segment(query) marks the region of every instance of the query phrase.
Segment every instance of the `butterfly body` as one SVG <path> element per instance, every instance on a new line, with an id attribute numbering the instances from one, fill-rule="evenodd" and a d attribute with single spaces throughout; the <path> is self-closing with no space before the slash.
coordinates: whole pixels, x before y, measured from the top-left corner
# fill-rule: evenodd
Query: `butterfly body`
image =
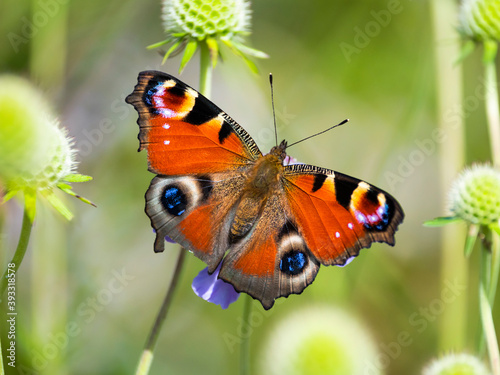
<path id="1" fill-rule="evenodd" d="M 139 111 L 140 149 L 147 149 L 149 169 L 156 174 L 146 194 L 146 211 L 156 232 L 155 251 L 160 253 L 164 248 L 164 237 L 169 236 L 207 264 L 210 274 L 222 263 L 219 278 L 232 284 L 238 291 L 245 292 L 259 300 L 266 309 L 271 308 L 276 298 L 300 292 L 313 281 L 321 265 L 342 265 L 374 242 L 394 243 L 394 233 L 403 218 L 403 211 L 395 199 L 381 190 L 363 181 L 323 168 L 303 164 L 285 165 L 287 143 L 284 141 L 264 156 L 245 130 L 209 100 L 179 80 L 163 72 L 147 71 L 140 73 L 134 92 L 126 98 Z"/>

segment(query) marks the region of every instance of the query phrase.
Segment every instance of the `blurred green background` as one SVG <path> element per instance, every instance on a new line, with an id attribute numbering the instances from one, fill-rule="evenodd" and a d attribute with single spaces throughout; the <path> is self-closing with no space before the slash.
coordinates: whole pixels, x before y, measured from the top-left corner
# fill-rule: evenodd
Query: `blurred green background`
<path id="1" fill-rule="evenodd" d="M 452 139 L 460 136 L 460 130 L 450 130 L 443 142 L 431 140 L 443 113 L 458 114 L 456 106 L 439 107 L 438 89 L 455 91 L 439 82 L 438 53 L 458 43 L 458 34 L 443 38 L 439 28 L 452 30 L 456 23 L 454 14 L 434 20 L 435 9 L 430 1 L 391 0 L 357 1 L 319 1 L 277 0 L 252 2 L 252 46 L 268 53 L 271 59 L 258 61 L 260 75 L 252 75 L 241 60 L 227 52 L 214 72 L 212 99 L 246 129 L 265 153 L 274 145 L 268 73 L 273 72 L 279 137 L 293 142 L 349 118 L 348 125 L 293 147 L 289 152 L 302 162 L 326 167 L 363 179 L 392 193 L 404 208 L 406 217 L 396 236 L 396 247 L 375 243 L 346 268 L 322 267 L 315 281 L 301 296 L 292 295 L 267 312 L 254 300 L 254 312 L 263 318 L 251 328 L 251 354 L 254 373 L 265 373 L 261 358 L 267 341 L 277 323 L 292 312 L 317 304 L 341 307 L 358 317 L 380 349 L 380 366 L 386 374 L 416 374 L 433 357 L 444 351 L 475 349 L 478 329 L 474 271 L 468 276 L 473 287 L 463 288 L 463 241 L 466 229 L 459 223 L 450 232 L 458 245 L 442 266 L 442 229 L 422 227 L 423 221 L 445 214 L 447 183 L 442 176 L 456 174 L 456 157 L 439 151 L 456 149 Z M 160 1 L 25 0 L 0 2 L 0 73 L 10 72 L 27 77 L 45 92 L 79 149 L 79 172 L 95 177 L 93 182 L 75 186 L 76 191 L 96 203 L 97 209 L 66 198 L 76 216 L 70 224 L 41 203 L 28 253 L 18 276 L 18 366 L 16 374 L 132 374 L 171 277 L 179 246 L 168 244 L 165 253 L 153 253 L 154 235 L 144 211 L 144 194 L 153 175 L 148 172 L 145 153 L 137 153 L 137 113 L 123 99 L 133 90 L 139 70 L 158 69 L 177 75 L 179 56 L 162 65 L 159 52 L 144 47 L 164 39 L 160 16 Z M 205 264 L 189 254 L 167 322 L 158 343 L 151 374 L 237 374 L 239 349 L 226 338 L 237 337 L 241 329 L 242 299 L 224 310 L 199 298 L 191 291 L 191 281 Z M 488 160 L 489 153 L 482 100 L 474 93 L 483 78 L 478 50 L 463 65 L 465 107 L 467 162 Z M 15 249 L 23 207 L 14 200 L 0 208 L 2 270 Z M 179 78 L 196 88 L 198 84 L 198 66 L 196 57 Z M 442 292 L 449 289 L 440 274 L 448 266 L 448 282 L 458 286 L 454 298 L 443 298 Z M 411 337 L 408 345 L 397 344 L 402 331 Z M 445 67 L 452 75 L 459 68 L 445 61 Z M 443 329 L 455 319 L 461 324 Z M 477 269 L 475 254 L 469 268 Z M 460 313 L 465 303 L 467 315 Z M 448 56 L 451 63 L 459 56 Z"/>

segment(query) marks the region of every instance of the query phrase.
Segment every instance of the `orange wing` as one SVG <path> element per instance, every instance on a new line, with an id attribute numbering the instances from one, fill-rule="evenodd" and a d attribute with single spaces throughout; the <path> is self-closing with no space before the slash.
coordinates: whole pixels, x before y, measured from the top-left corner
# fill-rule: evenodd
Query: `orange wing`
<path id="1" fill-rule="evenodd" d="M 272 307 L 276 298 L 289 296 L 291 294 L 299 294 L 309 285 L 313 282 L 319 270 L 320 264 L 310 251 L 303 238 L 298 232 L 293 215 L 287 205 L 286 198 L 281 190 L 277 190 L 267 198 L 263 211 L 255 225 L 250 236 L 241 241 L 232 244 L 223 260 L 219 277 L 234 286 L 236 290 L 247 293 L 260 301 L 263 307 L 267 310 Z"/>
<path id="2" fill-rule="evenodd" d="M 360 249 L 368 247 L 374 242 L 384 242 L 394 246 L 394 234 L 398 226 L 403 220 L 404 214 L 400 205 L 392 196 L 378 188 L 358 179 L 330 170 L 309 165 L 300 164 L 286 166 L 283 180 L 283 184 L 291 209 L 309 248 L 314 256 L 324 265 L 344 265 L 349 259 L 358 255 Z"/>
<path id="3" fill-rule="evenodd" d="M 181 175 L 218 172 L 246 165 L 262 155 L 255 143 L 245 130 L 224 112 L 195 90 L 172 76 L 159 71 L 144 71 L 139 74 L 138 82 L 132 94 L 127 97 L 126 101 L 134 106 L 139 114 L 138 122 L 140 129 L 139 137 L 140 145 L 139 150 L 147 149 L 149 168 L 151 172 L 163 175 Z"/>

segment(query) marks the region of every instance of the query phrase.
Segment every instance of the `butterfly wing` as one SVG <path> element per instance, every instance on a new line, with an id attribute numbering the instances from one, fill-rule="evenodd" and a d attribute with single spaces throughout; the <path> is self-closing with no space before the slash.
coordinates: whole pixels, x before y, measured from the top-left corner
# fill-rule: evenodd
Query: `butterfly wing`
<path id="1" fill-rule="evenodd" d="M 330 170 L 306 165 L 286 166 L 281 181 L 280 188 L 269 190 L 263 200 L 256 199 L 259 208 L 248 232 L 240 238 L 230 231 L 238 223 L 236 212 L 249 186 L 248 181 L 255 178 L 254 167 L 262 155 L 251 137 L 231 118 L 211 102 L 193 89 L 170 75 L 160 72 L 149 71 L 140 73 L 134 92 L 126 98 L 139 112 L 140 148 L 148 151 L 149 171 L 159 174 L 152 181 L 146 195 L 146 211 L 156 232 L 155 252 L 164 251 L 164 237 L 168 236 L 191 251 L 208 265 L 210 273 L 223 261 L 219 277 L 230 283 L 239 291 L 245 292 L 259 300 L 266 309 L 271 308 L 276 298 L 300 293 L 314 280 L 320 265 L 341 265 L 374 241 L 394 244 L 394 234 L 404 215 L 397 201 L 385 192 L 364 182 Z"/>
<path id="2" fill-rule="evenodd" d="M 400 205 L 391 195 L 376 187 L 358 179 L 331 170 L 304 164 L 286 166 L 283 181 L 284 189 L 293 214 L 299 227 L 299 232 L 304 238 L 313 255 L 322 265 L 344 265 L 349 259 L 358 255 L 360 249 L 368 247 L 374 242 L 384 242 L 390 245 L 394 245 L 394 234 L 398 226 L 403 220 L 404 214 Z"/>
<path id="3" fill-rule="evenodd" d="M 344 265 L 350 259 L 358 255 L 361 248 L 369 247 L 373 242 L 384 242 L 394 245 L 394 234 L 404 215 L 399 203 L 387 193 L 365 182 L 343 174 L 314 166 L 300 165 L 285 166 L 282 181 L 282 191 L 278 190 L 270 197 L 255 227 L 255 235 L 230 249 L 223 262 L 219 277 L 230 283 L 238 290 L 249 294 L 260 301 L 265 309 L 271 308 L 276 298 L 300 293 L 313 282 L 321 264 L 326 265 Z"/>
<path id="4" fill-rule="evenodd" d="M 206 263 L 210 274 L 216 269 L 229 246 L 229 226 L 228 221 L 232 216 L 231 212 L 233 211 L 245 182 L 244 173 L 235 173 L 222 172 L 203 175 L 181 176 L 155 176 L 146 194 L 146 211 L 156 232 L 155 252 L 160 252 L 164 250 L 164 237 L 168 236 Z"/>
<path id="5" fill-rule="evenodd" d="M 208 264 L 210 273 L 214 271 L 225 252 L 223 237 L 227 232 L 225 220 L 239 197 L 246 172 L 262 154 L 247 132 L 219 108 L 195 90 L 172 76 L 159 71 L 144 71 L 139 74 L 138 81 L 133 93 L 125 99 L 138 111 L 140 150 L 147 149 L 149 170 L 159 175 L 152 180 L 146 195 L 146 211 L 156 232 L 155 252 L 164 251 L 164 237 L 169 236 Z"/>
<path id="6" fill-rule="evenodd" d="M 272 307 L 276 298 L 301 293 L 307 286 L 313 282 L 319 269 L 320 263 L 312 254 L 299 231 L 283 191 L 277 190 L 268 197 L 264 208 L 250 235 L 240 242 L 233 243 L 223 261 L 219 276 L 222 279 L 230 283 L 240 292 L 245 292 L 261 302 L 266 311 Z"/>
<path id="7" fill-rule="evenodd" d="M 261 153 L 253 140 L 245 130 L 219 108 L 198 92 L 172 76 L 158 71 L 145 71 L 140 73 L 133 93 L 126 98 L 127 103 L 132 104 L 139 113 L 138 123 L 140 128 L 139 138 L 140 142 L 140 150 L 147 149 L 149 170 L 155 174 L 170 175 L 200 174 L 224 171 L 247 165 L 260 157 Z"/>

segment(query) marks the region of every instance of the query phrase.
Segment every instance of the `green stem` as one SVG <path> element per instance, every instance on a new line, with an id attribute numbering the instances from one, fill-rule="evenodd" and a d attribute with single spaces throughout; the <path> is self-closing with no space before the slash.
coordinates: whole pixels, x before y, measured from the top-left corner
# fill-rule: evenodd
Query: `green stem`
<path id="1" fill-rule="evenodd" d="M 199 90 L 201 94 L 208 98 L 209 98 L 211 93 L 212 71 L 212 66 L 210 56 L 210 52 L 208 46 L 206 42 L 201 43 L 200 70 L 200 81 Z"/>
<path id="2" fill-rule="evenodd" d="M 494 165 L 500 168 L 500 115 L 498 103 L 498 85 L 496 75 L 496 68 L 495 59 L 497 52 L 497 43 L 492 41 L 488 41 L 484 43 L 485 53 L 484 63 L 485 65 L 485 80 L 486 96 L 485 100 L 489 133 L 491 151 Z"/>
<path id="3" fill-rule="evenodd" d="M 488 248 L 484 245 L 484 241 L 480 249 L 480 268 L 479 283 L 480 293 L 484 290 L 487 296 L 488 294 L 487 290 L 490 284 L 491 276 L 490 278 L 491 264 L 491 254 Z M 480 332 L 480 336 L 478 344 L 478 352 L 482 355 L 484 354 L 486 334 L 485 328 Z M 481 298 L 481 293 L 479 298 L 481 318 L 482 323 L 482 311 L 483 307 Z"/>
<path id="4" fill-rule="evenodd" d="M 479 292 L 480 296 L 480 306 L 481 320 L 483 329 L 483 333 L 486 339 L 486 344 L 488 351 L 490 362 L 490 364 L 493 375 L 500 375 L 500 359 L 498 342 L 496 336 L 494 324 L 492 314 L 492 310 L 491 306 L 488 301 L 488 297 L 483 284 L 481 284 Z"/>
<path id="5" fill-rule="evenodd" d="M 32 227 L 32 222 L 29 216 L 27 206 L 25 206 L 21 231 L 17 248 L 13 257 L 10 263 L 14 264 L 13 268 L 8 268 L 3 275 L 0 288 L 0 299 L 4 293 L 8 285 L 8 274 L 17 274 L 17 271 L 25 255 L 28 245 L 31 233 Z"/>
<path id="6" fill-rule="evenodd" d="M 455 61 L 460 54 L 460 47 L 454 26 L 457 12 L 457 5 L 455 0 L 430 1 L 430 6 L 433 28 L 433 40 L 438 41 L 435 45 L 435 70 L 437 106 L 436 117 L 440 131 L 447 135 L 447 140 L 441 143 L 439 153 L 440 183 L 443 188 L 442 193 L 442 201 L 447 200 L 448 188 L 465 163 L 465 129 L 463 116 L 450 120 L 448 115 L 451 108 L 462 108 L 463 82 L 461 65 L 454 66 Z M 440 271 L 441 285 L 447 281 L 454 280 L 463 285 L 467 285 L 469 277 L 467 259 L 461 256 L 457 256 L 457 249 L 463 247 L 463 229 L 459 226 L 450 226 L 443 227 L 441 241 L 441 248 Z M 462 350 L 466 345 L 467 313 L 467 293 L 461 293 L 449 308 L 446 308 L 440 317 L 439 347 L 443 352 L 451 349 Z M 450 43 L 441 41 L 455 41 Z"/>
<path id="7" fill-rule="evenodd" d="M 500 271 L 500 238 L 499 234 L 494 231 L 491 231 L 491 261 L 490 282 L 488 290 L 488 301 L 493 308 L 495 299 Z"/>
<path id="8" fill-rule="evenodd" d="M 155 347 L 164 322 L 165 322 L 169 308 L 171 304 L 174 291 L 180 276 L 185 257 L 187 251 L 180 247 L 180 250 L 174 274 L 171 281 L 165 297 L 149 336 L 147 340 L 140 360 L 136 371 L 136 375 L 144 375 L 148 374 L 153 360 L 153 352 Z"/>
<path id="9" fill-rule="evenodd" d="M 250 339 L 250 335 L 246 335 L 242 337 L 240 349 L 240 375 L 250 375 L 250 350 L 249 345 Z M 244 295 L 244 299 L 245 299 L 244 303 L 243 316 L 243 325 L 248 327 L 250 323 L 249 324 L 249 319 L 252 308 L 252 298 L 248 295 Z"/>
<path id="10" fill-rule="evenodd" d="M 43 89 L 53 94 L 55 90 L 61 90 L 64 86 L 64 80 L 66 69 L 66 59 L 68 42 L 67 38 L 68 30 L 68 16 L 69 2 L 63 1 L 58 3 L 56 9 L 48 12 L 43 3 L 37 0 L 31 0 L 31 10 L 32 14 L 52 12 L 48 20 L 43 27 L 38 27 L 34 33 L 30 41 L 30 73 L 33 80 Z"/>
<path id="11" fill-rule="evenodd" d="M 0 375 L 5 375 L 5 373 L 3 361 L 3 354 L 1 344 L 1 338 L 0 340 Z"/>

